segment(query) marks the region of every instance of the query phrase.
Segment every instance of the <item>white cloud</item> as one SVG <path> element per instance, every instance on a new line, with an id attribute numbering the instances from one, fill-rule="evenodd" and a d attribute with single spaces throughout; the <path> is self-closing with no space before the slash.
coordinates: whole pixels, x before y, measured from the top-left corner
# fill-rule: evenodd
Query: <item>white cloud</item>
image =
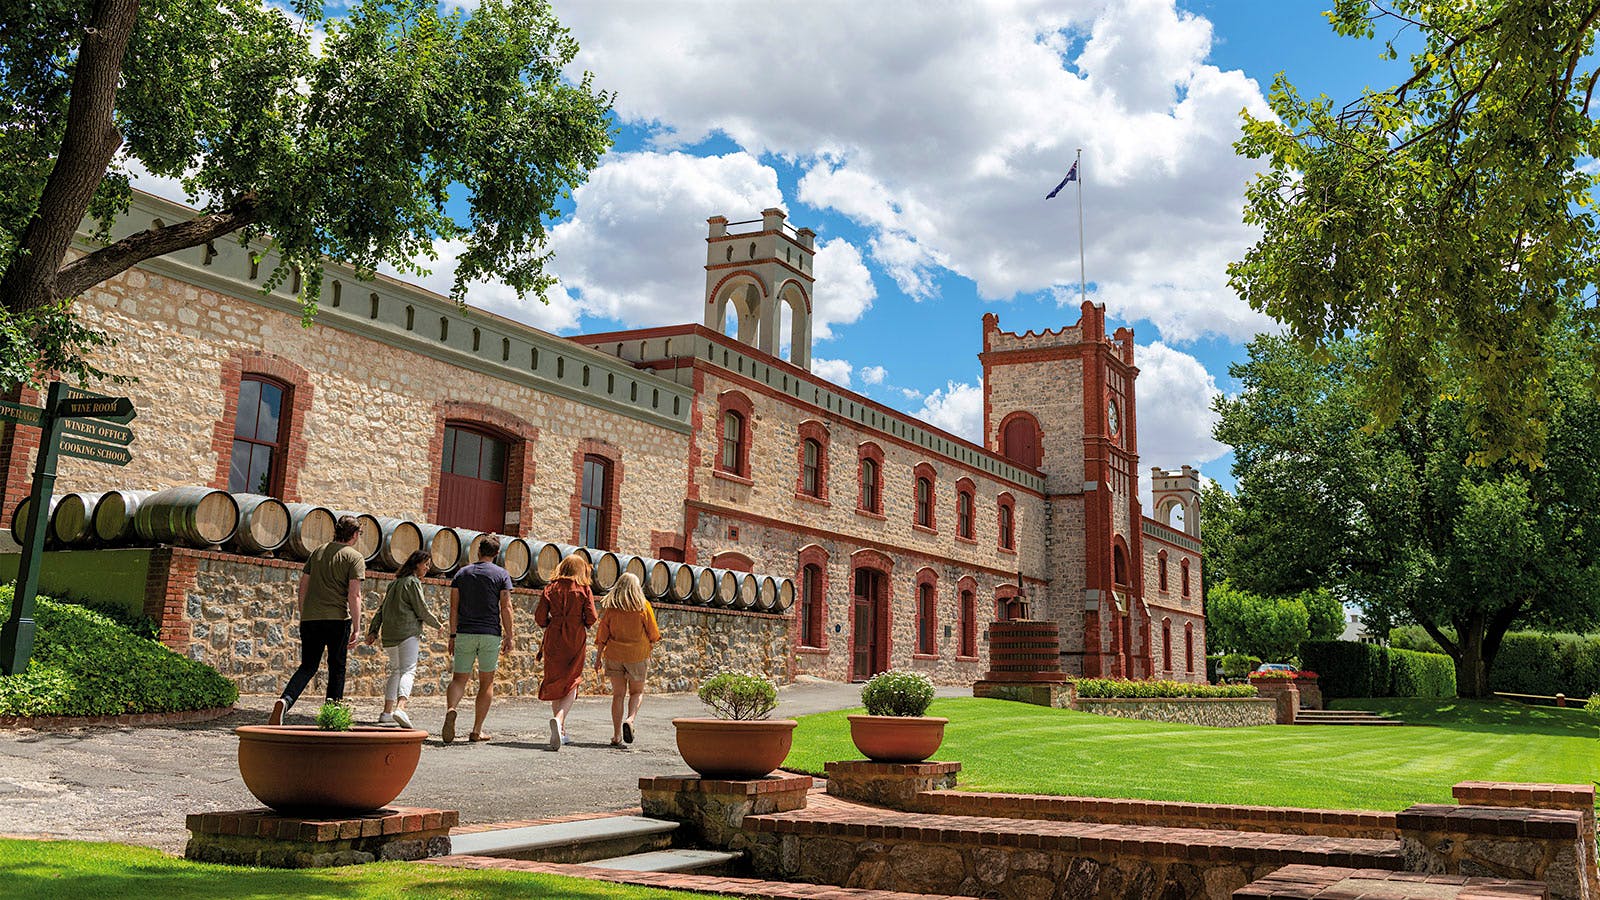
<path id="1" fill-rule="evenodd" d="M 571 331 L 577 327 L 580 305 L 558 284 L 546 295 L 547 303 L 535 296 L 519 298 L 513 289 L 499 281 L 469 283 L 465 299 L 469 305 L 552 332 Z M 418 258 L 417 263 L 431 271 L 426 277 L 399 273 L 386 264 L 378 266 L 380 272 L 446 296 L 451 292 L 457 258 L 465 248 L 464 242 L 455 240 L 440 240 L 433 245 L 437 260 Z"/>
<path id="2" fill-rule="evenodd" d="M 859 250 L 847 240 L 836 238 L 819 242 L 814 259 L 814 272 L 816 279 L 814 286 L 812 330 L 813 340 L 825 340 L 833 337 L 832 326 L 854 324 L 870 306 L 877 295 L 870 272 L 863 261 Z"/>
<path id="3" fill-rule="evenodd" d="M 583 47 L 574 67 L 595 71 L 603 87 L 617 90 L 618 117 L 654 129 L 659 147 L 668 148 L 722 133 L 755 157 L 769 152 L 802 167 L 797 200 L 847 217 L 867 228 L 870 256 L 911 298 L 931 297 L 943 270 L 970 277 L 985 298 L 1004 298 L 1078 281 L 1075 186 L 1049 204 L 1042 199 L 1083 146 L 1088 276 L 1116 319 L 1154 321 L 1168 342 L 1214 333 L 1241 339 L 1266 324 L 1226 287 L 1224 264 L 1242 253 L 1254 236 L 1240 221 L 1242 188 L 1256 164 L 1233 154 L 1240 108 L 1267 114 L 1259 85 L 1238 71 L 1223 71 L 1207 62 L 1213 38 L 1207 20 L 1175 9 L 1174 0 L 1018 0 L 977 4 L 891 4 L 752 5 L 731 18 L 720 5 L 685 2 L 633 3 L 559 0 L 559 14 Z"/>
<path id="4" fill-rule="evenodd" d="M 927 396 L 920 411 L 916 413 L 917 417 L 927 423 L 950 432 L 975 443 L 982 444 L 983 402 L 981 378 L 977 384 L 958 383 L 952 380 L 947 382 L 946 387 L 935 390 Z"/>
<path id="5" fill-rule="evenodd" d="M 850 387 L 853 368 L 852 364 L 846 360 L 838 359 L 812 358 L 811 363 L 811 373 L 843 387 Z"/>
<path id="6" fill-rule="evenodd" d="M 877 385 L 883 382 L 887 374 L 887 370 L 881 365 L 864 367 L 861 371 L 861 378 L 863 383 L 867 385 Z"/>
<path id="7" fill-rule="evenodd" d="M 1219 417 L 1210 404 L 1220 393 L 1214 378 L 1195 357 L 1159 342 L 1136 347 L 1135 361 L 1140 370 L 1136 382 L 1138 449 L 1143 465 L 1175 469 L 1184 464 L 1199 465 L 1224 455 L 1228 448 L 1214 439 L 1211 433 Z"/>
<path id="8" fill-rule="evenodd" d="M 915 401 L 923 399 L 925 395 L 922 391 L 911 388 L 899 388 L 898 390 L 907 401 Z"/>

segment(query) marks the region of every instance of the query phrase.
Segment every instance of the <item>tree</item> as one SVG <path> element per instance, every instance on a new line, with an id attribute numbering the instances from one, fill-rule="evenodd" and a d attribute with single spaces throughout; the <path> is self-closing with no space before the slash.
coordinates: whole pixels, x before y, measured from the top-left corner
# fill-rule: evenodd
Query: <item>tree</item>
<path id="1" fill-rule="evenodd" d="M 414 273 L 442 240 L 461 244 L 452 295 L 459 301 L 469 283 L 494 276 L 523 294 L 547 288 L 545 225 L 610 145 L 610 94 L 595 91 L 587 73 L 575 83 L 562 74 L 578 48 L 543 0 L 483 0 L 472 14 L 441 14 L 435 0 L 367 0 L 339 19 L 323 18 L 321 2 L 295 0 L 293 14 L 254 0 L 193 3 L 180 0 L 0 0 L 0 126 L 7 138 L 0 173 L 0 380 L 55 368 L 79 375 L 95 373 L 82 352 L 96 341 L 69 314 L 73 297 L 143 260 L 226 237 L 269 239 L 278 257 L 268 290 L 299 268 L 307 320 L 316 308 L 323 259 L 340 260 L 369 276 L 381 262 Z M 71 259 L 68 251 L 86 216 L 99 220 L 101 237 L 130 201 L 130 174 L 137 170 L 179 179 L 203 211 L 187 221 L 160 224 Z"/>
<path id="2" fill-rule="evenodd" d="M 1235 544 L 1235 527 L 1238 514 L 1238 504 L 1233 495 L 1214 481 L 1208 481 L 1201 489 L 1199 501 L 1202 527 L 1201 538 L 1204 562 L 1202 572 L 1203 590 L 1207 596 L 1215 586 L 1229 579 L 1231 568 L 1231 552 Z"/>
<path id="3" fill-rule="evenodd" d="M 1347 624 L 1343 605 L 1327 588 L 1318 588 L 1305 591 L 1294 597 L 1308 612 L 1308 636 L 1310 640 L 1336 640 L 1342 634 Z"/>
<path id="4" fill-rule="evenodd" d="M 1303 98 L 1281 74 L 1268 95 L 1274 118 L 1245 117 L 1239 151 L 1269 166 L 1248 188 L 1245 221 L 1263 230 L 1257 243 L 1229 269 L 1231 285 L 1255 308 L 1281 320 L 1304 347 L 1328 350 L 1348 334 L 1366 335 L 1362 408 L 1382 424 L 1394 423 L 1408 405 L 1427 400 L 1448 375 L 1460 388 L 1453 398 L 1475 443 L 1474 463 L 1508 458 L 1535 466 L 1542 459 L 1559 403 L 1548 388 L 1552 365 L 1544 350 L 1555 328 L 1578 329 L 1591 374 L 1600 366 L 1600 321 L 1595 292 L 1600 231 L 1591 208 L 1598 175 L 1589 160 L 1600 155 L 1600 128 L 1590 114 L 1599 72 L 1591 54 L 1600 5 L 1594 0 L 1509 0 L 1493 3 L 1440 3 L 1433 0 L 1336 0 L 1329 19 L 1339 34 L 1371 38 L 1381 24 L 1421 44 L 1405 82 L 1336 107 L 1327 97 Z M 1391 39 L 1384 55 L 1397 55 Z"/>
<path id="5" fill-rule="evenodd" d="M 1600 502 L 1600 406 L 1588 388 L 1587 352 L 1579 330 L 1557 323 L 1547 352 L 1553 406 L 1543 467 L 1530 472 L 1506 459 L 1486 466 L 1467 462 L 1478 452 L 1461 382 L 1442 381 L 1439 400 L 1407 402 L 1388 429 L 1364 429 L 1363 398 L 1371 383 L 1372 339 L 1334 341 L 1323 359 L 1287 338 L 1260 336 L 1248 346 L 1248 361 L 1231 369 L 1243 386 L 1238 396 L 1219 399 L 1218 439 L 1235 447 L 1238 486 L 1233 573 L 1242 585 L 1325 587 L 1361 606 L 1369 622 L 1420 624 L 1456 662 L 1458 689 L 1465 697 L 1487 695 L 1487 675 L 1504 634 L 1513 627 L 1585 627 L 1600 619 L 1600 529 L 1592 528 L 1592 511 Z"/>
<path id="6" fill-rule="evenodd" d="M 1207 594 L 1207 634 L 1213 648 L 1255 656 L 1267 662 L 1284 662 L 1297 655 L 1301 644 L 1309 637 L 1309 626 L 1307 609 L 1298 599 L 1267 597 L 1236 588 L 1225 581 Z"/>

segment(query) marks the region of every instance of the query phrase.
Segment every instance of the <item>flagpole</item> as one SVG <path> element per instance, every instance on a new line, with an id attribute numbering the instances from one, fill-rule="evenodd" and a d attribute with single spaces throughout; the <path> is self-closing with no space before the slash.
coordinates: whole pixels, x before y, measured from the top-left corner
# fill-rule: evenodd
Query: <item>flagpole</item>
<path id="1" fill-rule="evenodd" d="M 1077 157 L 1073 166 L 1077 169 L 1078 196 L 1078 208 L 1080 247 L 1080 300 L 1086 303 L 1086 270 L 1084 260 L 1084 226 L 1082 196 L 1082 186 L 1084 179 L 1084 174 L 1081 168 L 1081 148 L 1077 148 Z"/>

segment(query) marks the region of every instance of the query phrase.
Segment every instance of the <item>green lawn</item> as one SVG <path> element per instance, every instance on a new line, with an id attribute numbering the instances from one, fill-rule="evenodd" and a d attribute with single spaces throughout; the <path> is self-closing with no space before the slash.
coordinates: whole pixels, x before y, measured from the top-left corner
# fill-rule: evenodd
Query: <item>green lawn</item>
<path id="1" fill-rule="evenodd" d="M 965 698 L 936 700 L 929 713 L 950 718 L 938 759 L 960 761 L 959 788 L 980 791 L 1351 809 L 1398 810 L 1419 802 L 1452 803 L 1451 786 L 1463 780 L 1590 783 L 1600 779 L 1600 725 L 1582 710 L 1530 707 L 1508 702 L 1417 700 L 1342 701 L 1341 707 L 1373 709 L 1424 727 L 1285 726 L 1210 728 L 1119 719 L 1003 701 Z M 857 758 L 845 718 L 852 710 L 801 717 L 786 767 L 818 775 L 828 760 Z"/>
<path id="2" fill-rule="evenodd" d="M 287 897 L 344 899 L 405 897 L 452 898 L 530 898 L 658 900 L 707 896 L 700 894 L 642 888 L 540 874 L 455 869 L 411 863 L 385 863 L 317 870 L 283 870 L 244 868 L 186 862 L 154 850 L 118 844 L 0 839 L 0 898 L 28 898 L 32 900 L 64 900 L 68 898 L 144 897 L 246 900 Z"/>

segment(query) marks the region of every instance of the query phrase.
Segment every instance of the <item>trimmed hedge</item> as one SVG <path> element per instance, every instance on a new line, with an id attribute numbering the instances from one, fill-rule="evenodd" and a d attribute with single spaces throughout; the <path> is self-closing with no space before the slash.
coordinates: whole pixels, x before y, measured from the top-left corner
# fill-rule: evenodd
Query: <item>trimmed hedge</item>
<path id="1" fill-rule="evenodd" d="M 1119 698 L 1143 698 L 1154 699 L 1177 698 L 1228 698 L 1257 696 L 1257 692 L 1252 685 L 1216 685 L 1198 684 L 1168 680 L 1134 681 L 1118 679 L 1080 679 L 1075 682 L 1077 696 L 1088 699 Z"/>
<path id="2" fill-rule="evenodd" d="M 1319 672 L 1321 690 L 1327 698 L 1403 697 L 1452 697 L 1456 695 L 1455 665 L 1448 656 L 1346 641 L 1309 641 L 1302 644 L 1300 652 L 1303 668 Z"/>
<path id="3" fill-rule="evenodd" d="M 231 706 L 239 694 L 234 684 L 211 668 L 173 652 L 157 642 L 141 637 L 101 614 L 79 606 L 40 597 L 35 610 L 36 634 L 28 670 L 15 676 L 0 676 L 0 715 L 33 716 L 92 716 L 163 712 Z M 9 615 L 13 588 L 0 586 L 0 616 Z"/>
<path id="4" fill-rule="evenodd" d="M 1585 697 L 1600 694 L 1600 635 L 1555 634 L 1534 632 L 1517 632 L 1506 635 L 1496 656 L 1489 678 L 1490 690 L 1549 696 L 1560 693 L 1570 697 Z"/>

